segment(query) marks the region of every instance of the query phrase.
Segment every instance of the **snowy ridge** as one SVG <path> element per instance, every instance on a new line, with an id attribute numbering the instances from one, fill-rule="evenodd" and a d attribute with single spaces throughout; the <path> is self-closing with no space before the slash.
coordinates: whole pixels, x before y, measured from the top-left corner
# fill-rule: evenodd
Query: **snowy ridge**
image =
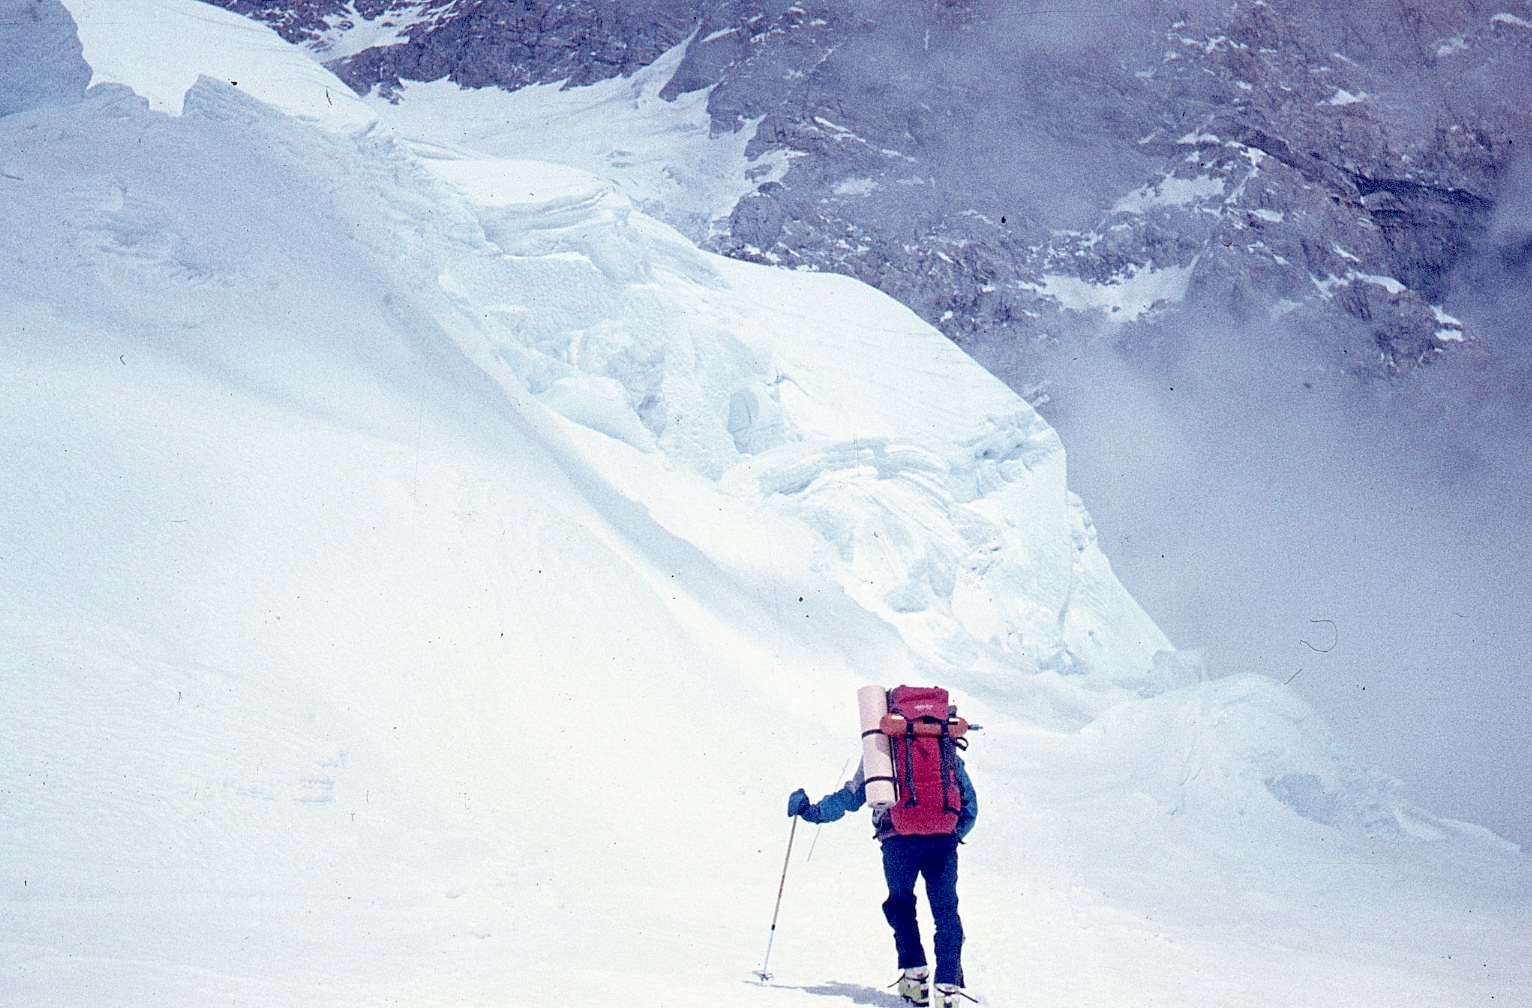
<path id="1" fill-rule="evenodd" d="M 361 128 L 372 122 L 373 116 L 346 86 L 317 64 L 293 61 L 290 47 L 268 27 L 214 7 L 175 0 L 135 0 L 129 4 L 107 0 L 71 0 L 67 7 L 79 28 L 80 40 L 92 72 L 91 83 L 127 83 L 156 109 L 178 115 L 185 94 L 203 74 L 225 82 L 298 117 L 343 129 Z"/>
<path id="2" fill-rule="evenodd" d="M 5 913 L 0 982 L 16 1004 L 500 1005 L 548 990 L 575 1004 L 627 1003 L 636 986 L 664 1006 L 820 1005 L 828 995 L 875 1002 L 889 970 L 875 855 L 860 824 L 825 830 L 813 862 L 796 861 L 771 986 L 742 983 L 759 960 L 791 786 L 821 787 L 855 744 L 853 686 L 941 678 L 987 729 L 970 756 L 984 811 L 965 865 L 971 984 L 995 1006 L 1084 999 L 1104 1004 L 1302 1005 L 1343 990 L 1359 1005 L 1525 996 L 1529 981 L 1512 947 L 1524 902 L 1515 858 L 1470 830 L 1412 815 L 1339 753 L 1293 695 L 1255 676 L 1208 681 L 1193 656 L 1175 653 L 1114 578 L 1065 476 L 1063 449 L 1034 412 L 901 306 L 846 278 L 777 271 L 705 255 L 600 179 L 532 163 L 422 157 L 385 127 L 303 120 L 196 66 L 183 101 L 161 109 L 136 90 L 167 78 L 157 53 L 142 84 L 130 59 L 87 94 L 76 73 L 0 120 L 1 252 L 15 269 L 0 293 L 0 651 Z M 257 34 L 145 0 L 201 31 L 189 52 L 236 52 Z M 1441 947 L 1488 950 L 1492 971 L 1441 958 Z M 294 49 L 272 79 L 303 79 L 307 58 Z M 1461 876 L 1475 877 L 1472 920 L 1459 915 Z M 39 35 L 37 43 L 81 62 L 80 47 Z"/>

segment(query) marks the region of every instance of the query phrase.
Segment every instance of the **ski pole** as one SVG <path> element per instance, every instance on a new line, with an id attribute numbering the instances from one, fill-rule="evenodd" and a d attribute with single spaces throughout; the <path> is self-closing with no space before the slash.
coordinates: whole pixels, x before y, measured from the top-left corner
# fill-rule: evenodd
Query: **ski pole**
<path id="1" fill-rule="evenodd" d="M 805 860 L 810 861 L 816 848 L 820 833 L 822 831 L 823 823 L 819 823 L 816 827 L 815 833 Z M 850 759 L 848 758 L 843 765 L 837 777 L 837 785 L 843 780 L 846 769 L 849 767 Z"/>
<path id="2" fill-rule="evenodd" d="M 755 974 L 763 984 L 773 977 L 768 971 L 769 961 L 775 936 L 785 883 L 786 874 L 790 861 L 792 847 L 798 821 L 798 816 L 793 816 L 787 848 L 773 914 L 767 948 L 761 969 Z"/>

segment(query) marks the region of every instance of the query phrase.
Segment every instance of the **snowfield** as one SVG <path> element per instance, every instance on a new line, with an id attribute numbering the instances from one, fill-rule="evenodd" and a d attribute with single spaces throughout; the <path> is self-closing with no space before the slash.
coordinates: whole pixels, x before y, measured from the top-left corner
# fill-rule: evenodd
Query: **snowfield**
<path id="1" fill-rule="evenodd" d="M 877 851 L 862 821 L 797 833 L 769 981 L 756 982 L 787 838 L 787 792 L 831 790 L 858 749 L 857 686 L 941 682 L 983 729 L 967 757 L 982 809 L 962 864 L 969 986 L 991 1006 L 1440 1006 L 1532 1004 L 1525 855 L 1481 830 L 1400 805 L 1385 782 L 1350 761 L 1295 695 L 1261 676 L 1208 677 L 1195 656 L 1177 652 L 1116 580 L 1066 479 L 1064 447 L 1029 407 L 904 308 L 854 281 L 721 260 L 643 214 L 612 180 L 499 152 L 423 147 L 266 29 L 188 0 L 35 0 L 26 19 L 0 19 L 0 570 L 0 1003 L 17 1006 L 638 1004 L 658 1007 L 896 1005 Z"/>

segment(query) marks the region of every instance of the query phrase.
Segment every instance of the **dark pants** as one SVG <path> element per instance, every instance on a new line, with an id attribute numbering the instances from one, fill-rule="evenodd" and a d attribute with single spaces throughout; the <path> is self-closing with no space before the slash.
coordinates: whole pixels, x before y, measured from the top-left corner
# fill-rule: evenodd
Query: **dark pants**
<path id="1" fill-rule="evenodd" d="M 956 836 L 894 836 L 882 842 L 883 864 L 889 895 L 883 906 L 884 915 L 893 929 L 899 967 L 903 969 L 927 965 L 916 914 L 917 900 L 914 892 L 917 876 L 924 876 L 927 896 L 935 923 L 936 982 L 962 986 L 961 952 L 963 929 L 958 913 L 957 881 L 958 843 Z"/>

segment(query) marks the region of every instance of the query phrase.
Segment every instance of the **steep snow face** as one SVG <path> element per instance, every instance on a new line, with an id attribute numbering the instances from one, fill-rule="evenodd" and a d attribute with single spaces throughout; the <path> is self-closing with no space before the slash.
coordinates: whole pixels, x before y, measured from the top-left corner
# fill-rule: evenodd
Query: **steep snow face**
<path id="1" fill-rule="evenodd" d="M 294 116 L 187 60 L 258 46 L 275 81 L 306 79 L 246 28 L 156 2 L 193 37 L 136 65 L 133 41 L 98 36 L 84 51 L 121 53 L 109 83 L 0 117 L 0 254 L 10 266 L 0 293 L 0 711 L 4 989 L 19 1004 L 487 1005 L 553 990 L 573 1004 L 610 1004 L 653 990 L 670 1006 L 820 1002 L 825 988 L 867 1000 L 886 979 L 876 855 L 858 828 L 827 830 L 813 862 L 797 861 L 769 989 L 739 982 L 759 960 L 791 786 L 820 782 L 857 741 L 852 688 L 867 681 L 944 681 L 986 731 L 970 754 L 984 819 L 964 866 L 973 984 L 1001 1006 L 1013 990 L 1122 1003 L 1309 1004 L 1315 983 L 1365 1004 L 1525 997 L 1528 979 L 1511 945 L 1525 903 L 1512 858 L 1474 831 L 1410 813 L 1343 757 L 1292 695 L 1256 678 L 1205 683 L 1114 580 L 1066 477 L 1059 441 L 1028 407 L 900 306 L 848 279 L 780 272 L 705 255 L 598 179 L 527 162 L 418 157 L 383 126 Z M 1441 947 L 1485 949 L 1493 971 L 1442 958 Z M 177 102 L 144 97 L 171 78 L 197 81 Z M 120 5 L 129 25 L 152 5 Z"/>
<path id="2" fill-rule="evenodd" d="M 416 181 L 402 196 L 373 196 L 399 220 L 436 216 L 435 242 L 369 227 L 410 285 L 431 276 L 426 311 L 460 321 L 447 335 L 489 374 L 633 451 L 632 466 L 678 467 L 706 482 L 693 489 L 770 513 L 817 544 L 804 559 L 919 644 L 917 653 L 944 667 L 966 666 L 997 682 L 1013 680 L 1009 668 L 1060 668 L 1093 682 L 1141 685 L 1166 642 L 1109 576 L 1082 511 L 1067 495 L 1058 440 L 1025 404 L 894 302 L 839 278 L 785 275 L 703 255 L 671 230 L 640 215 L 605 183 L 522 164 L 440 157 L 434 164 L 462 196 Z M 346 134 L 363 121 L 350 112 L 327 118 L 308 115 L 312 93 L 328 87 L 310 61 L 245 20 L 190 4 L 143 3 L 120 12 L 132 31 L 112 35 L 89 0 L 77 0 L 98 78 L 124 82 L 149 97 L 151 108 L 179 113 L 178 82 L 205 78 L 187 94 L 208 107 L 188 111 L 198 123 L 228 115 L 263 121 L 234 95 L 291 85 L 271 96 L 278 106 Z M 261 254 L 245 221 L 233 227 L 217 218 L 224 196 L 204 200 L 200 228 L 164 215 L 141 195 L 152 187 L 102 178 L 77 188 L 82 220 L 101 229 L 92 241 L 116 255 L 142 256 L 190 278 L 230 278 Z M 290 217 L 251 172 L 221 165 L 214 173 L 276 220 Z M 403 176 L 421 171 L 386 139 L 368 136 L 363 152 Z M 220 68 L 249 67 L 248 84 L 197 71 L 212 52 Z M 316 224 L 308 224 L 308 275 L 325 276 Z M 378 169 L 365 162 L 348 173 L 376 191 Z M 342 192 L 293 202 L 312 207 L 359 197 Z M 725 565 L 740 535 L 712 544 Z M 102 310 L 121 290 L 102 282 Z M 315 290 L 310 301 L 333 304 L 344 298 Z M 137 30 L 163 17 L 160 36 Z M 904 390 L 919 385 L 929 394 L 911 401 Z M 861 366 L 874 353 L 884 361 L 876 371 Z M 420 201 L 440 198 L 449 210 L 432 210 Z M 264 252 L 274 264 L 283 256 L 274 244 Z M 863 503 L 880 502 L 872 524 Z"/>
<path id="3" fill-rule="evenodd" d="M 496 315 L 481 330 L 476 355 L 490 367 L 503 362 L 530 391 L 565 416 L 625 444 L 649 475 L 623 485 L 658 514 L 722 493 L 758 514 L 787 520 L 795 553 L 832 578 L 853 598 L 900 629 L 914 650 L 943 674 L 968 677 L 1013 691 L 1015 669 L 1072 672 L 1080 682 L 1139 686 L 1149 681 L 1153 654 L 1169 645 L 1110 575 L 1083 511 L 1065 489 L 1062 451 L 1055 436 L 1030 408 L 899 305 L 841 277 L 780 272 L 700 254 L 672 231 L 640 215 L 606 185 L 554 172 L 555 186 L 536 181 L 546 167 L 473 160 L 431 164 L 473 197 L 487 236 L 502 255 L 489 265 L 443 274 L 441 283 L 466 311 L 487 307 Z M 708 552 L 730 565 L 742 550 L 737 529 L 725 529 Z M 677 465 L 706 482 L 674 489 Z M 500 303 L 507 289 L 522 292 L 516 304 Z M 777 563 L 771 550 L 756 562 Z"/>

